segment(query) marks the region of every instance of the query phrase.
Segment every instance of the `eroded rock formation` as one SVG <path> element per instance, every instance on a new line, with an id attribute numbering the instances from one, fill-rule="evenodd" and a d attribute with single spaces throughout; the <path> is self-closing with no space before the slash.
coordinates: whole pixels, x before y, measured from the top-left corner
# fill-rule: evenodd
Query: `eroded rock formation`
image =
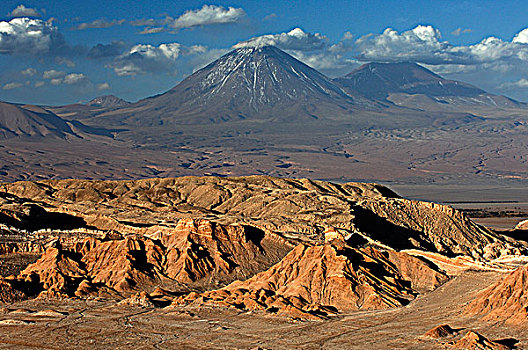
<path id="1" fill-rule="evenodd" d="M 482 335 L 478 333 L 473 331 L 468 331 L 465 336 L 460 339 L 452 346 L 454 349 L 475 350 L 510 350 L 511 348 L 510 346 L 504 345 L 495 341 L 491 341 Z"/>
<path id="2" fill-rule="evenodd" d="M 418 291 L 431 290 L 447 280 L 447 276 L 420 260 L 404 253 L 390 252 L 383 252 L 373 248 L 356 249 L 349 246 L 342 240 L 336 239 L 321 245 L 312 245 L 300 244 L 278 263 L 269 269 L 256 275 L 245 281 L 237 281 L 222 289 L 199 294 L 193 293 L 175 300 L 175 305 L 197 304 L 201 305 L 206 304 L 230 306 L 248 311 L 257 310 L 265 310 L 275 313 L 283 313 L 303 318 L 319 318 L 343 311 L 380 309 L 405 305 L 417 295 Z"/>
<path id="3" fill-rule="evenodd" d="M 528 317 L 528 264 L 517 269 L 498 281 L 494 284 L 480 293 L 478 297 L 466 307 L 466 313 L 481 315 L 488 320 L 501 321 L 512 324 L 526 324 Z"/>
<path id="4" fill-rule="evenodd" d="M 444 266 L 452 266 L 454 256 L 467 262 L 465 266 L 485 266 L 491 259 L 522 253 L 525 247 L 473 223 L 460 212 L 446 206 L 404 199 L 381 185 L 356 183 L 336 184 L 320 181 L 283 179 L 261 176 L 234 178 L 198 177 L 120 181 L 61 180 L 0 184 L 0 222 L 6 230 L 1 232 L 0 251 L 10 253 L 26 249 L 24 244 L 41 249 L 42 257 L 19 272 L 3 280 L 4 299 L 35 296 L 46 297 L 79 297 L 96 296 L 123 299 L 132 305 L 168 304 L 175 298 L 173 305 L 223 305 L 245 310 L 261 310 L 301 318 L 322 318 L 344 311 L 379 309 L 404 305 L 421 293 L 432 291 L 448 279 Z M 20 243 L 8 237 L 11 233 L 24 238 Z"/>
<path id="5" fill-rule="evenodd" d="M 291 248 L 290 244 L 278 236 L 250 227 L 239 225 L 219 225 L 206 220 L 181 219 L 171 233 L 160 233 L 154 237 L 131 236 L 119 239 L 107 240 L 88 238 L 70 247 L 64 247 L 59 243 L 47 249 L 38 261 L 30 265 L 17 276 L 11 279 L 14 285 L 30 283 L 38 288 L 35 292 L 41 295 L 65 297 L 95 295 L 109 297 L 127 296 L 140 291 L 151 291 L 159 286 L 164 286 L 176 292 L 189 291 L 193 288 L 200 290 L 221 286 L 238 279 L 244 279 L 271 266 L 282 258 Z"/>
<path id="6" fill-rule="evenodd" d="M 235 178 L 197 177 L 186 177 L 171 179 L 153 179 L 133 181 L 99 181 L 71 180 L 20 182 L 0 185 L 0 193 L 42 203 L 48 213 L 59 213 L 83 220 L 85 226 L 101 230 L 113 230 L 123 233 L 149 234 L 172 229 L 181 218 L 206 219 L 225 224 L 243 224 L 278 233 L 290 239 L 308 241 L 322 241 L 324 232 L 332 228 L 346 231 L 353 235 L 357 244 L 368 243 L 399 250 L 406 249 L 421 249 L 453 256 L 459 254 L 470 255 L 478 259 L 491 259 L 505 254 L 518 253 L 515 247 L 505 241 L 499 236 L 473 223 L 460 212 L 447 206 L 404 199 L 384 187 L 374 184 L 354 183 L 340 184 L 304 179 L 284 179 L 261 176 Z"/>
<path id="7" fill-rule="evenodd" d="M 428 331 L 424 334 L 424 336 L 436 339 L 441 338 L 447 337 L 452 335 L 456 333 L 455 332 L 449 325 L 441 325 L 433 328 Z"/>

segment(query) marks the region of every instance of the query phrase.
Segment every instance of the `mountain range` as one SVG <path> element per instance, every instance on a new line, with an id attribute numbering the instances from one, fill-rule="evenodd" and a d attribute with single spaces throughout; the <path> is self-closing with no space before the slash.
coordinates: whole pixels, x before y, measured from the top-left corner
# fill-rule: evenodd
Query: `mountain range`
<path id="1" fill-rule="evenodd" d="M 455 117 L 466 117 L 476 108 L 526 108 L 525 104 L 503 96 L 494 95 L 470 84 L 446 79 L 415 63 L 368 63 L 340 78 L 331 79 L 274 46 L 259 47 L 235 49 L 191 75 L 167 92 L 131 104 L 114 96 L 102 96 L 91 101 L 86 105 L 77 105 L 49 108 L 49 110 L 72 119 L 90 119 L 91 124 L 118 126 L 128 125 L 139 127 L 178 124 L 215 124 L 227 122 L 270 120 L 276 123 L 291 123 L 319 121 L 357 122 L 361 128 L 368 127 L 369 119 L 379 123 L 379 114 L 398 114 L 400 124 L 408 115 L 410 124 L 416 124 L 416 120 L 425 116 L 427 122 L 437 117 L 446 117 L 442 114 L 433 116 L 418 112 L 429 111 L 450 113 Z M 397 120 L 381 118 L 388 127 Z"/>
<path id="2" fill-rule="evenodd" d="M 237 48 L 191 75 L 165 93 L 131 103 L 114 96 L 102 96 L 85 104 L 33 107 L 3 103 L 0 107 L 5 111 L 0 122 L 4 138 L 10 138 L 10 149 L 19 156 L 0 155 L 10 179 L 19 179 L 24 168 L 24 177 L 68 177 L 80 173 L 93 178 L 136 177 L 217 174 L 225 175 L 264 174 L 286 176 L 314 176 L 325 179 L 376 179 L 408 181 L 447 172 L 446 179 L 458 178 L 462 174 L 484 180 L 501 177 L 524 178 L 528 171 L 518 154 L 522 152 L 524 130 L 528 122 L 525 117 L 527 105 L 504 96 L 494 95 L 470 84 L 446 79 L 415 63 L 369 63 L 340 78 L 331 79 L 276 47 L 266 46 L 255 48 Z M 64 159 L 64 152 L 44 169 L 36 145 L 27 150 L 26 136 L 40 136 L 40 146 L 49 141 L 49 149 L 71 148 L 73 144 L 59 145 L 45 134 L 63 139 L 69 135 L 78 135 L 87 145 L 78 144 L 79 150 L 90 149 L 90 154 L 76 153 L 76 160 Z M 109 164 L 96 173 L 81 161 L 82 156 L 91 160 L 88 164 Z M 107 147 L 126 153 L 127 157 L 109 157 Z M 26 174 L 27 164 L 39 164 L 39 168 Z M 508 170 L 500 165 L 506 157 L 511 161 Z M 142 151 L 167 152 L 156 156 Z M 108 154 L 101 161 L 98 154 Z M 122 169 L 109 165 L 122 164 Z M 424 148 L 418 142 L 428 142 Z"/>

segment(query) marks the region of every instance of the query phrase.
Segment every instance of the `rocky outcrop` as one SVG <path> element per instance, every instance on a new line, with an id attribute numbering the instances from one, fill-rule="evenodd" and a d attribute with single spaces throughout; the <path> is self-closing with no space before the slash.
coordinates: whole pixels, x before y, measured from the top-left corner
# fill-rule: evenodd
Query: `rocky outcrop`
<path id="1" fill-rule="evenodd" d="M 397 250 L 418 249 L 453 256 L 463 254 L 479 259 L 492 259 L 502 255 L 515 254 L 521 252 L 518 246 L 473 223 L 462 213 L 447 206 L 404 199 L 384 187 L 374 184 L 354 183 L 340 184 L 304 179 L 284 179 L 260 176 L 238 178 L 196 177 L 186 177 L 171 179 L 153 179 L 134 181 L 95 181 L 73 180 L 22 182 L 0 185 L 0 193 L 45 203 L 47 212 L 60 213 L 84 220 L 83 225 L 102 230 L 112 230 L 124 233 L 149 234 L 165 230 L 170 231 L 181 218 L 208 219 L 223 224 L 243 224 L 278 233 L 295 242 L 301 241 L 320 242 L 324 239 L 324 232 L 333 229 L 345 231 L 356 245 L 368 243 L 384 248 L 390 247 Z"/>
<path id="2" fill-rule="evenodd" d="M 0 303 L 10 303 L 21 300 L 27 297 L 26 296 L 26 295 L 20 291 L 14 288 L 13 287 L 10 283 L 6 282 L 7 281 L 0 280 Z"/>
<path id="3" fill-rule="evenodd" d="M 447 274 L 437 266 L 452 266 L 456 258 L 473 262 L 462 266 L 477 267 L 498 256 L 523 253 L 523 247 L 473 223 L 461 213 L 447 206 L 403 199 L 380 185 L 355 183 L 340 184 L 304 179 L 284 179 L 261 176 L 236 178 L 193 177 L 131 181 L 104 181 L 62 180 L 0 184 L 0 221 L 29 237 L 36 236 L 43 228 L 56 238 L 48 243 L 40 259 L 4 282 L 27 296 L 76 297 L 97 296 L 123 299 L 136 295 L 129 302 L 140 304 L 147 294 L 157 303 L 168 303 L 176 295 L 175 305 L 224 305 L 246 310 L 261 310 L 301 318 L 323 318 L 342 311 L 380 309 L 404 305 L 421 293 L 432 291 L 447 280 Z M 152 296 L 154 289 L 168 292 L 157 299 Z"/>
<path id="4" fill-rule="evenodd" d="M 448 279 L 445 275 L 417 259 L 403 253 L 392 254 L 372 248 L 358 249 L 348 246 L 344 241 L 336 239 L 321 245 L 310 245 L 300 244 L 274 266 L 245 281 L 237 281 L 222 289 L 203 293 L 192 293 L 175 300 L 174 305 L 218 305 L 235 307 L 246 311 L 263 310 L 296 318 L 311 319 L 323 318 L 342 311 L 381 309 L 405 305 L 418 294 L 417 289 L 433 289 Z M 423 276 L 425 283 L 416 282 Z M 412 264 L 416 269 L 408 269 Z"/>
<path id="5" fill-rule="evenodd" d="M 252 227 L 239 225 L 221 225 L 205 220 L 181 219 L 171 233 L 160 233 L 153 237 L 130 236 L 122 239 L 108 240 L 89 238 L 70 247 L 64 247 L 58 242 L 55 246 L 48 248 L 38 261 L 30 265 L 16 277 L 17 284 L 23 284 L 27 281 L 39 287 L 35 292 L 42 296 L 65 297 L 95 295 L 109 297 L 127 296 L 142 291 L 151 291 L 159 286 L 165 286 L 177 291 L 187 291 L 191 288 L 208 289 L 224 285 L 238 278 L 246 278 L 269 267 L 281 259 L 292 248 L 285 240 L 273 234 L 267 233 Z"/>
<path id="6" fill-rule="evenodd" d="M 441 325 L 433 328 L 428 331 L 424 334 L 424 336 L 436 339 L 441 338 L 447 337 L 452 335 L 456 333 L 455 332 L 449 325 Z"/>
<path id="7" fill-rule="evenodd" d="M 507 350 L 511 349 L 511 347 L 490 340 L 476 332 L 472 331 L 468 331 L 466 335 L 453 344 L 452 348 L 456 349 L 473 350 Z"/>
<path id="8" fill-rule="evenodd" d="M 487 320 L 501 321 L 512 324 L 525 324 L 528 320 L 528 264 L 517 269 L 498 281 L 494 284 L 480 293 L 475 300 L 468 305 L 465 311 L 469 314 L 481 315 Z"/>
<path id="9" fill-rule="evenodd" d="M 461 212 L 448 206 L 434 203 L 407 200 L 403 199 L 381 200 L 368 199 L 361 204 L 377 216 L 364 211 L 362 215 L 356 214 L 357 227 L 362 231 L 366 232 L 373 238 L 387 245 L 397 249 L 418 249 L 444 254 L 449 256 L 466 255 L 476 258 L 484 257 L 490 259 L 498 257 L 501 253 L 508 254 L 520 253 L 486 229 L 473 223 L 470 219 Z M 488 248 L 498 242 L 499 250 Z M 506 248 L 503 253 L 500 248 Z M 390 234 L 385 233 L 390 230 Z"/>
<path id="10" fill-rule="evenodd" d="M 515 230 L 528 230 L 528 220 L 525 220 L 521 221 L 516 225 Z"/>

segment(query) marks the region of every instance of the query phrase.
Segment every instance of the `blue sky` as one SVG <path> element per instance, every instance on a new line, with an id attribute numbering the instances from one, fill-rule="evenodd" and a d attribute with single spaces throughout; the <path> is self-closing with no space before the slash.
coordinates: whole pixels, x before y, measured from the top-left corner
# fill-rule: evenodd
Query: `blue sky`
<path id="1" fill-rule="evenodd" d="M 274 44 L 331 77 L 342 75 L 368 61 L 416 61 L 446 77 L 471 82 L 489 91 L 528 101 L 528 32 L 527 3 L 519 1 L 308 1 L 140 1 L 93 0 L 89 1 L 21 1 L 2 0 L 0 8 L 0 100 L 15 102 L 55 105 L 87 101 L 102 94 L 113 94 L 132 101 L 166 91 L 194 71 L 236 46 Z"/>

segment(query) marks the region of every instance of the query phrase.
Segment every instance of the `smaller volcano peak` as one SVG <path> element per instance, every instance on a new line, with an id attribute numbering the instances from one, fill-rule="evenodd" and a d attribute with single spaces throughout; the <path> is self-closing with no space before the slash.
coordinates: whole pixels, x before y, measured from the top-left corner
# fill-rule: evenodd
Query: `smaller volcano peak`
<path id="1" fill-rule="evenodd" d="M 358 93 L 370 99 L 383 100 L 393 93 L 418 94 L 422 94 L 430 97 L 441 96 L 448 96 L 463 97 L 476 96 L 487 93 L 485 91 L 469 84 L 452 80 L 445 79 L 426 68 L 414 62 L 374 62 L 365 64 L 343 77 L 333 80 L 346 88 L 348 92 Z"/>

